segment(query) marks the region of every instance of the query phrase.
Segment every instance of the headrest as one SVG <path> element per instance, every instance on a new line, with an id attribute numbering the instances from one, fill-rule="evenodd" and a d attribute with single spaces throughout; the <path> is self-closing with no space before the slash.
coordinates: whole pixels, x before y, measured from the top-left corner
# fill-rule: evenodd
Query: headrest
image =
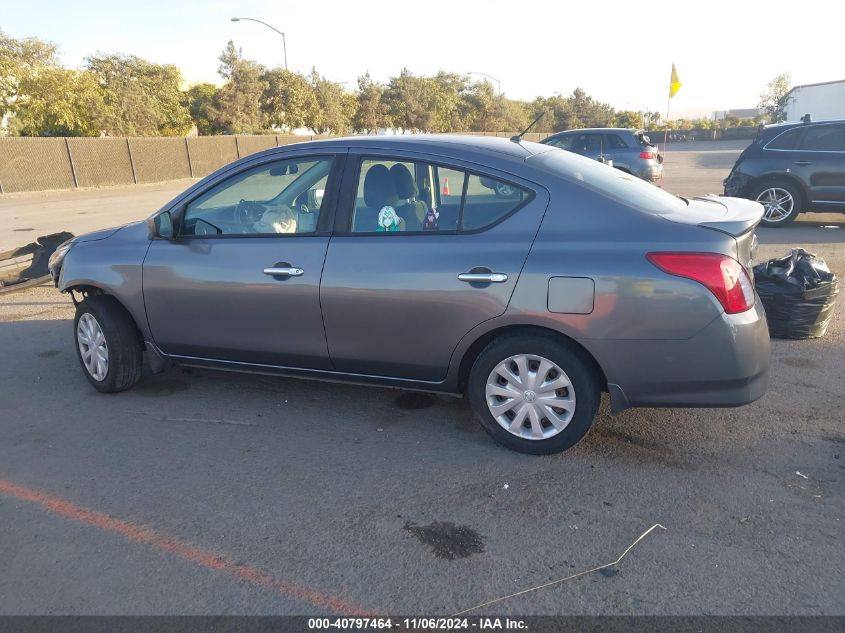
<path id="1" fill-rule="evenodd" d="M 410 170 L 404 164 L 398 163 L 392 166 L 389 171 L 394 183 L 397 195 L 401 199 L 407 199 L 414 198 L 419 194 L 418 189 Z"/>
<path id="2" fill-rule="evenodd" d="M 397 196 L 393 180 L 387 167 L 381 164 L 375 164 L 367 172 L 364 181 L 364 200 L 367 207 L 374 209 L 379 209 L 384 206 L 390 204 L 395 204 Z"/>

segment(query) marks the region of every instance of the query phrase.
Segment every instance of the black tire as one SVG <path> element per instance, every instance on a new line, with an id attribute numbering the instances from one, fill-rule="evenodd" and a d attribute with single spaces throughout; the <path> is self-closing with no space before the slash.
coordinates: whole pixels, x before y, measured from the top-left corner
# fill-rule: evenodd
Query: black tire
<path id="1" fill-rule="evenodd" d="M 591 359 L 577 346 L 564 340 L 545 335 L 509 334 L 494 340 L 480 354 L 473 365 L 468 381 L 467 392 L 471 405 L 484 429 L 498 443 L 505 447 L 518 452 L 537 455 L 553 454 L 569 449 L 581 440 L 590 430 L 600 402 L 601 380 Z M 569 378 L 575 393 L 575 410 L 568 424 L 554 436 L 544 439 L 526 439 L 513 434 L 498 423 L 488 408 L 486 390 L 488 377 L 502 361 L 520 354 L 540 356 L 556 364 Z"/>
<path id="2" fill-rule="evenodd" d="M 757 201 L 766 206 L 765 196 L 766 192 L 776 189 L 786 191 L 791 196 L 793 203 L 789 214 L 782 219 L 775 221 L 767 219 L 765 215 L 761 223 L 762 227 L 777 228 L 789 225 L 794 221 L 801 212 L 803 207 L 803 197 L 801 192 L 793 183 L 786 181 L 772 181 L 770 180 L 756 185 L 750 192 L 748 197 L 752 200 Z M 765 200 L 757 200 L 762 196 Z"/>
<path id="3" fill-rule="evenodd" d="M 95 389 L 104 393 L 120 392 L 133 386 L 140 379 L 142 367 L 142 350 L 140 337 L 133 319 L 121 304 L 115 298 L 105 295 L 96 295 L 84 299 L 77 307 L 74 322 L 74 345 L 83 373 Z M 99 381 L 94 377 L 83 359 L 81 347 L 78 336 L 79 321 L 86 314 L 94 318 L 102 331 L 107 348 L 108 367 L 104 377 Z"/>

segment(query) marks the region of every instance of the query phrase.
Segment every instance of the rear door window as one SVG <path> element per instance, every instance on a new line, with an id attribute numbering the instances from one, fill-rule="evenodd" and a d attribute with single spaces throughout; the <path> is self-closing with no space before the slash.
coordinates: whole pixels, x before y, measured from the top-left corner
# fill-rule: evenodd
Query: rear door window
<path id="1" fill-rule="evenodd" d="M 613 150 L 626 149 L 627 145 L 619 135 L 613 134 L 607 134 L 607 148 Z"/>
<path id="2" fill-rule="evenodd" d="M 455 168 L 421 161 L 394 160 L 382 158 L 364 158 L 362 161 L 352 219 L 352 233 L 446 232 L 482 230 L 496 223 L 515 210 L 532 195 L 530 191 L 508 182 Z"/>
<path id="3" fill-rule="evenodd" d="M 797 148 L 808 151 L 832 151 L 845 152 L 845 125 L 832 125 L 820 125 L 807 128 L 803 138 Z"/>

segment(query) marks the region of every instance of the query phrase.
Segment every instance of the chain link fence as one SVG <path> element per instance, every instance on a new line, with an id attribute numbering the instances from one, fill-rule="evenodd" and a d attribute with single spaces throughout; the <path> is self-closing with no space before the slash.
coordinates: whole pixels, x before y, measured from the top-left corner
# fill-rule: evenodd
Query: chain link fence
<path id="1" fill-rule="evenodd" d="M 177 179 L 202 177 L 239 158 L 275 147 L 293 143 L 330 138 L 334 136 L 254 135 L 225 136 L 140 138 L 56 138 L 0 137 L 0 193 L 111 186 L 160 182 Z M 525 140 L 539 141 L 548 134 L 527 133 Z M 513 133 L 473 133 L 479 135 L 509 137 Z"/>

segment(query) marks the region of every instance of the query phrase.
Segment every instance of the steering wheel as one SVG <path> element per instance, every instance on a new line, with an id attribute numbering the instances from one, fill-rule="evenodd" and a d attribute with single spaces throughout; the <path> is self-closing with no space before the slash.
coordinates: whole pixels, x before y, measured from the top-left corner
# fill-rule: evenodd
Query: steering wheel
<path id="1" fill-rule="evenodd" d="M 255 223 L 260 220 L 266 210 L 264 206 L 257 202 L 241 199 L 236 208 L 235 213 L 235 219 L 238 224 L 245 226 L 251 226 Z"/>

